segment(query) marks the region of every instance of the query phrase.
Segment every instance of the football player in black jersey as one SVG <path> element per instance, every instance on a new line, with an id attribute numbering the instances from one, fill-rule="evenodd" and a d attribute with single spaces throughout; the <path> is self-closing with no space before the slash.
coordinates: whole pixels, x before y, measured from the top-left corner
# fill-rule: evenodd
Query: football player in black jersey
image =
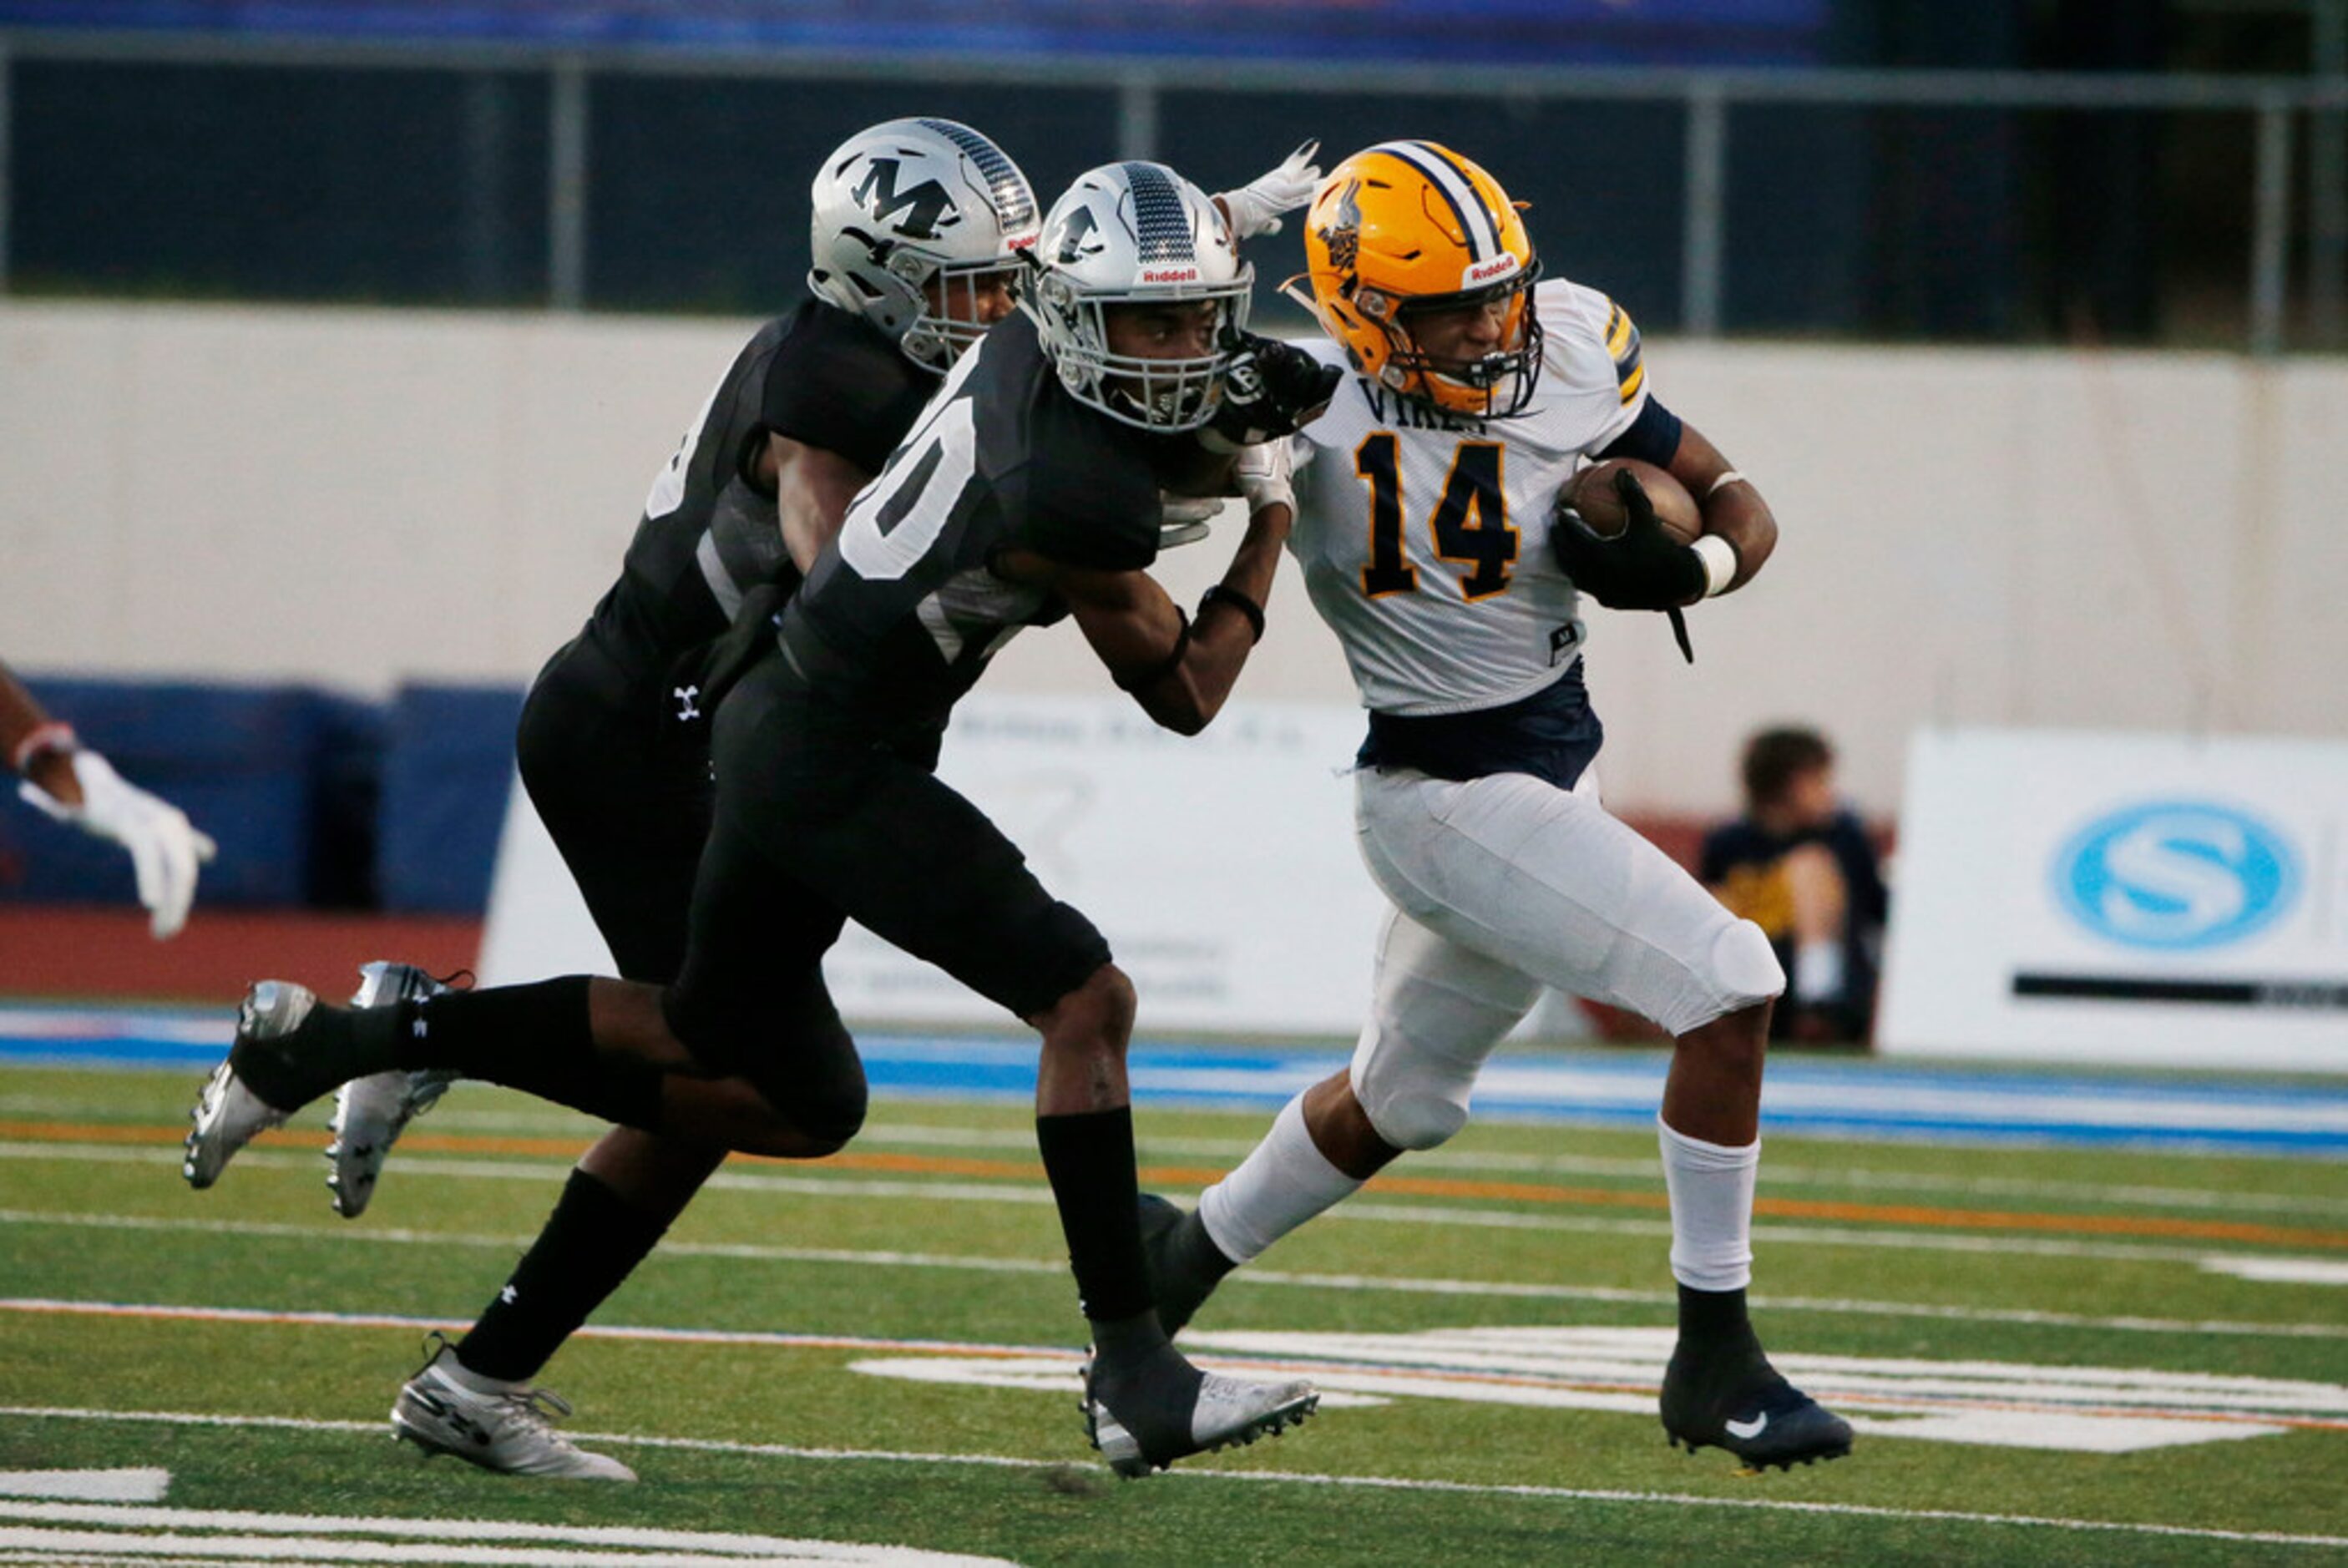
<path id="1" fill-rule="evenodd" d="M 1018 253 L 1035 241 L 1040 211 L 1025 177 L 994 141 L 953 120 L 906 118 L 869 128 L 832 151 L 812 186 L 810 298 L 759 328 L 719 381 L 653 486 L 622 573 L 577 637 L 551 657 L 532 686 L 516 738 L 520 776 L 623 976 L 660 984 L 682 966 L 695 872 L 710 820 L 707 655 L 747 600 L 779 601 L 836 531 L 850 498 L 877 473 L 958 356 L 1009 312 Z M 582 1157 L 539 1240 L 461 1344 L 442 1349 L 403 1391 L 392 1417 L 397 1433 L 499 1470 L 633 1480 L 618 1460 L 578 1450 L 545 1422 L 522 1386 L 647 1253 L 731 1148 L 788 1155 L 809 1150 L 793 1123 L 739 1079 L 674 1081 L 655 1116 L 625 1117 Z M 387 1150 L 409 1119 L 438 1098 L 454 1074 L 396 1070 L 355 1079 L 338 1092 L 330 1181 L 338 1212 L 355 1218 L 367 1204 Z M 356 1004 L 385 1007 L 441 989 L 411 965 L 369 965 Z M 208 1185 L 225 1153 L 191 1139 L 189 1179 Z M 488 1443 L 447 1440 L 465 1418 L 492 1438 Z"/>
<path id="2" fill-rule="evenodd" d="M 1038 1128 L 1100 1351 L 1086 1404 L 1097 1442 L 1128 1473 L 1282 1426 L 1312 1407 L 1310 1389 L 1205 1379 L 1168 1346 L 1149 1308 L 1132 1214 L 1132 1152 L 1121 1066 L 1132 992 L 1088 922 L 1046 896 L 998 831 L 929 775 L 946 711 L 1011 630 L 1068 614 L 1153 717 L 1188 732 L 1219 709 L 1255 635 L 1288 511 L 1260 507 L 1228 577 L 1203 605 L 1198 633 L 1143 573 L 1159 546 L 1159 489 L 1197 469 L 1195 430 L 1215 415 L 1236 439 L 1279 432 L 1327 387 L 1309 360 L 1258 344 L 1236 375 L 1231 340 L 1247 295 L 1224 211 L 1245 211 L 1283 170 L 1216 204 L 1156 165 L 1099 170 L 1062 202 L 1052 259 L 1035 267 L 1036 326 L 1014 321 L 964 365 L 858 513 L 865 525 L 824 555 L 720 728 L 716 824 L 695 892 L 692 943 L 675 986 L 574 979 L 458 996 L 386 986 L 384 1006 L 355 1015 L 317 1006 L 301 987 L 266 982 L 247 997 L 237 1050 L 208 1089 L 190 1161 L 213 1175 L 250 1134 L 312 1096 L 322 1069 L 449 1070 L 518 1086 L 649 1132 L 687 1125 L 716 1144 L 809 1156 L 837 1149 L 862 1119 L 862 1071 L 822 985 L 819 961 L 847 915 L 942 965 L 1044 1030 Z M 429 1428 L 450 1392 L 421 1376 L 402 1397 L 408 1425 Z M 705 577 L 725 547 L 714 523 L 692 552 Z M 1272 502 L 1281 476 L 1251 471 L 1251 495 Z M 691 484 L 689 458 L 654 495 Z"/>

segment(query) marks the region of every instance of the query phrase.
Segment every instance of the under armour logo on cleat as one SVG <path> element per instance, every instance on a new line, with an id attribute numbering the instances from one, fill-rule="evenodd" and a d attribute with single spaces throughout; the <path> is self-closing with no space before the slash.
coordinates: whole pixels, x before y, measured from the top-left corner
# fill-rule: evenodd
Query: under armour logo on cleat
<path id="1" fill-rule="evenodd" d="M 702 711 L 696 705 L 696 699 L 701 693 L 697 685 L 673 688 L 673 696 L 679 705 L 679 710 L 676 717 L 680 722 L 688 722 L 702 716 Z"/>
<path id="2" fill-rule="evenodd" d="M 518 1300 L 518 1292 L 513 1284 L 508 1284 L 499 1292 L 499 1298 L 501 1303 L 510 1305 L 514 1305 Z"/>
<path id="3" fill-rule="evenodd" d="M 1770 1418 L 1766 1411 L 1747 1423 L 1732 1418 L 1724 1422 L 1725 1430 L 1732 1436 L 1741 1440 L 1749 1440 L 1760 1435 L 1767 1426 Z"/>

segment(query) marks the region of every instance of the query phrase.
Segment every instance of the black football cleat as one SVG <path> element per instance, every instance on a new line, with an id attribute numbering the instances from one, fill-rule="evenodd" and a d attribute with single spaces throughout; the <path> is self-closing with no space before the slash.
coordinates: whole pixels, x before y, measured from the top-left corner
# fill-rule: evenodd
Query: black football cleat
<path id="1" fill-rule="evenodd" d="M 1662 1422 L 1669 1442 L 1692 1453 L 1706 1446 L 1725 1449 L 1754 1471 L 1844 1457 L 1852 1450 L 1853 1434 L 1849 1424 L 1794 1387 L 1769 1363 L 1749 1331 L 1738 1340 L 1702 1342 L 1682 1336 L 1667 1368 L 1661 1391 Z"/>
<path id="2" fill-rule="evenodd" d="M 1196 1212 L 1186 1212 L 1164 1198 L 1144 1192 L 1138 1199 L 1138 1220 L 1147 1271 L 1163 1330 L 1169 1339 L 1180 1331 L 1216 1289 L 1221 1278 L 1236 1265 L 1215 1246 Z"/>

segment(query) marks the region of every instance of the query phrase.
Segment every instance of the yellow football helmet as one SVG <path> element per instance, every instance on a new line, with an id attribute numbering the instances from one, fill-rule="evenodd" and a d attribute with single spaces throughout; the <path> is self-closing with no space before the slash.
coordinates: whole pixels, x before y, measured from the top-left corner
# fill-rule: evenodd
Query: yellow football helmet
<path id="1" fill-rule="evenodd" d="M 1541 334 L 1531 297 L 1540 264 L 1517 205 L 1482 167 L 1431 141 L 1401 140 L 1381 143 L 1345 159 L 1321 183 L 1305 218 L 1305 244 L 1312 298 L 1290 292 L 1313 309 L 1328 333 L 1346 349 L 1355 369 L 1399 393 L 1464 413 L 1500 418 L 1521 411 L 1531 397 L 1540 366 Z M 1415 313 L 1505 302 L 1499 349 L 1471 361 L 1438 363 L 1419 347 L 1410 329 Z"/>

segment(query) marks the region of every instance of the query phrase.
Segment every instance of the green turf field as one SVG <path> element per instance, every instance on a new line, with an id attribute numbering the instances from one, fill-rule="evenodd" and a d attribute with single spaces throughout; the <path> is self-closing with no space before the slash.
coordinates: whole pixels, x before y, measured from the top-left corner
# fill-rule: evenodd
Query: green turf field
<path id="1" fill-rule="evenodd" d="M 409 1134 L 366 1217 L 344 1222 L 327 1209 L 318 1116 L 244 1155 L 211 1192 L 191 1193 L 177 1176 L 179 1127 L 196 1084 L 181 1074 L 0 1071 L 0 1471 L 140 1468 L 170 1471 L 160 1505 L 0 1500 L 0 1562 L 743 1562 L 786 1550 L 740 1537 L 893 1545 L 1028 1563 L 2209 1563 L 2348 1561 L 2348 1284 L 2254 1278 L 2274 1262 L 2348 1264 L 2348 1166 L 2331 1161 L 1771 1140 L 1763 1171 L 1756 1315 L 1781 1366 L 1862 1425 L 1850 1460 L 1759 1479 L 1666 1449 L 1651 1407 L 1670 1319 L 1661 1177 L 1646 1135 L 1481 1124 L 1285 1243 L 1210 1304 L 1185 1343 L 1210 1364 L 1305 1367 L 1332 1395 L 1321 1415 L 1280 1440 L 1124 1484 L 1092 1461 L 1075 1406 L 1080 1326 L 1025 1112 L 1009 1106 L 884 1100 L 848 1156 L 808 1167 L 737 1161 L 545 1377 L 579 1408 L 570 1425 L 643 1473 L 639 1487 L 512 1481 L 392 1444 L 382 1419 L 430 1324 L 469 1321 L 549 1208 L 588 1124 L 504 1093 L 466 1087 Z M 1144 1180 L 1183 1199 L 1246 1150 L 1264 1117 L 1142 1109 Z"/>

